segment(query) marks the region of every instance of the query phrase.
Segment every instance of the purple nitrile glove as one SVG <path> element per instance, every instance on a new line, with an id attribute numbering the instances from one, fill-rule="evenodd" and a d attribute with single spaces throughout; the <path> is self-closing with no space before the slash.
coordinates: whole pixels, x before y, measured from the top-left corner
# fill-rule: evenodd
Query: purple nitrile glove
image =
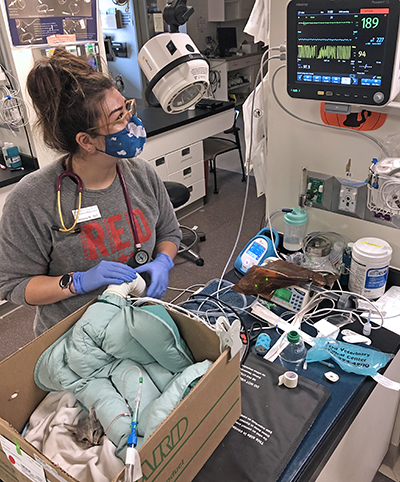
<path id="1" fill-rule="evenodd" d="M 85 294 L 95 290 L 103 286 L 111 284 L 121 284 L 125 282 L 130 282 L 137 277 L 136 271 L 128 265 L 122 263 L 102 260 L 100 263 L 87 271 L 83 272 L 75 272 L 73 275 L 73 289 L 78 294 Z"/>
<path id="2" fill-rule="evenodd" d="M 141 274 L 145 273 L 149 274 L 151 283 L 147 291 L 147 296 L 155 298 L 162 298 L 168 286 L 169 272 L 174 265 L 172 260 L 166 253 L 158 253 L 155 259 L 152 261 L 136 268 L 136 272 Z"/>

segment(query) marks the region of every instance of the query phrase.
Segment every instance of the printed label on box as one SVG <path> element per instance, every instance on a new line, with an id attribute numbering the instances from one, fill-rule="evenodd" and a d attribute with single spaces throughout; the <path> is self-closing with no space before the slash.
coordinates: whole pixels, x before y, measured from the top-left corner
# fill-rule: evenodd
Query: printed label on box
<path id="1" fill-rule="evenodd" d="M 43 468 L 34 460 L 28 455 L 24 452 L 12 442 L 0 435 L 0 444 L 9 461 L 13 466 L 16 469 L 20 472 L 30 480 L 34 482 L 46 482 L 46 479 Z"/>
<path id="2" fill-rule="evenodd" d="M 41 459 L 38 455 L 34 454 L 34 457 L 37 463 L 41 466 L 48 472 L 61 482 L 66 482 L 65 478 L 61 477 L 54 468 L 50 466 Z"/>

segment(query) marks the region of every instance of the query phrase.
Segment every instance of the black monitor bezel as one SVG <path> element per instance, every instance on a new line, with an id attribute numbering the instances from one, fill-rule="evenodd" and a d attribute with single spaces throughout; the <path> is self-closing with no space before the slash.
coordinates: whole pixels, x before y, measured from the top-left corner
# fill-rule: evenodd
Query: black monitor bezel
<path id="1" fill-rule="evenodd" d="M 400 8 L 398 0 L 311 0 L 307 1 L 291 0 L 287 6 L 287 92 L 289 96 L 295 98 L 316 100 L 340 103 L 370 105 L 383 105 L 388 102 L 390 97 L 396 50 Z M 297 10 L 308 8 L 310 6 L 323 10 L 331 8 L 336 8 L 353 10 L 363 8 L 389 8 L 389 19 L 388 34 L 383 62 L 382 83 L 380 87 L 368 86 L 351 86 L 336 84 L 327 86 L 322 84 L 305 84 L 297 81 Z M 378 103 L 374 100 L 375 92 L 382 92 L 383 100 Z M 297 93 L 293 89 L 300 89 Z"/>

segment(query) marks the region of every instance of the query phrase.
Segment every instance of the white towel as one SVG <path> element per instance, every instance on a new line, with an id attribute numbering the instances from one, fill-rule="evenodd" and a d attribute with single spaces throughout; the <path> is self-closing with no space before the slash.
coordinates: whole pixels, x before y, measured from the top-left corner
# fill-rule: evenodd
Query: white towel
<path id="1" fill-rule="evenodd" d="M 254 43 L 261 41 L 266 45 L 270 44 L 269 43 L 269 34 L 270 4 L 270 0 L 256 0 L 248 21 L 244 29 L 244 32 L 254 37 Z"/>
<path id="2" fill-rule="evenodd" d="M 110 440 L 104 437 L 102 445 L 92 447 L 88 449 L 82 449 L 76 444 L 68 430 L 64 427 L 64 423 L 74 425 L 83 409 L 78 405 L 74 396 L 68 392 L 50 392 L 32 414 L 29 421 L 29 425 L 25 438 L 52 461 L 81 482 L 110 482 L 124 467 L 123 462 L 115 456 L 115 447 Z"/>

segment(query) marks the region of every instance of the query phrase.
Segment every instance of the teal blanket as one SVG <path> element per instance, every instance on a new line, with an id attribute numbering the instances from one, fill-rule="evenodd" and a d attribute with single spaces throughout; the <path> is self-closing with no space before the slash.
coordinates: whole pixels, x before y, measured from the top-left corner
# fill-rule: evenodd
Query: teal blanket
<path id="1" fill-rule="evenodd" d="M 134 307 L 122 297 L 112 293 L 104 293 L 97 302 L 89 307 L 78 322 L 43 353 L 36 364 L 34 375 L 36 384 L 42 389 L 48 391 L 70 390 L 85 408 L 93 406 L 105 430 L 108 426 L 107 436 L 117 446 L 116 455 L 123 459 L 130 430 L 131 417 L 125 414 L 134 408 L 139 385 L 139 368 L 142 374 L 143 382 L 137 429 L 139 448 L 147 438 L 162 422 L 212 364 L 209 360 L 196 363 L 168 312 L 161 305 Z"/>

